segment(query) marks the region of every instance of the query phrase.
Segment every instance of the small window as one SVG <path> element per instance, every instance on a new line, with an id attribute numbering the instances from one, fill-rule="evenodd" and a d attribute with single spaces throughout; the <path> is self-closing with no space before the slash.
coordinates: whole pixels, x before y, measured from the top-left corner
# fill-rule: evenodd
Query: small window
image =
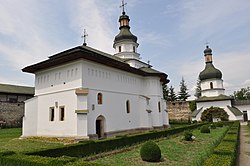
<path id="1" fill-rule="evenodd" d="M 54 121 L 54 117 L 55 113 L 54 107 L 50 107 L 50 119 L 49 117 L 50 121 Z"/>
<path id="2" fill-rule="evenodd" d="M 158 102 L 158 107 L 160 113 L 161 111 L 161 104 L 162 103 Z"/>
<path id="3" fill-rule="evenodd" d="M 119 52 L 121 52 L 121 46 L 119 46 Z"/>
<path id="4" fill-rule="evenodd" d="M 126 102 L 126 109 L 127 113 L 130 113 L 130 101 L 128 99 Z"/>
<path id="5" fill-rule="evenodd" d="M 59 119 L 60 117 L 60 121 L 64 121 L 65 119 L 65 107 L 63 105 L 61 108 L 60 106 L 60 110 L 59 117 L 60 115 Z"/>
<path id="6" fill-rule="evenodd" d="M 135 46 L 133 46 L 133 52 L 136 52 Z"/>
<path id="7" fill-rule="evenodd" d="M 102 104 L 103 100 L 102 102 L 103 98 L 102 93 L 98 93 L 97 97 L 98 103 L 98 104 Z"/>
<path id="8" fill-rule="evenodd" d="M 213 89 L 213 82 L 210 82 L 210 89 Z"/>

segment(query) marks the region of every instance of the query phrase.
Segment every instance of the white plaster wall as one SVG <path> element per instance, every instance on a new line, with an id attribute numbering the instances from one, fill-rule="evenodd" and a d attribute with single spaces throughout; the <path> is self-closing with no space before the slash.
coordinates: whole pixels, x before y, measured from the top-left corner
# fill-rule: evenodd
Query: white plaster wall
<path id="1" fill-rule="evenodd" d="M 81 86 L 82 79 L 81 81 L 82 70 L 81 59 L 77 61 L 73 62 L 66 65 L 62 65 L 54 68 L 49 69 L 36 73 L 35 78 L 35 95 L 39 95 L 58 92 L 65 90 L 74 89 Z"/>
<path id="2" fill-rule="evenodd" d="M 144 77 L 87 61 L 79 60 L 79 61 L 44 71 L 36 74 L 36 88 L 38 120 L 37 121 L 37 136 L 54 136 L 58 137 L 79 136 L 86 136 L 86 134 L 96 134 L 96 125 L 95 127 L 96 118 L 101 115 L 105 117 L 105 132 L 124 130 L 145 127 L 158 127 L 169 122 L 165 121 L 163 104 L 162 99 L 162 86 L 159 77 Z M 78 96 L 74 93 L 76 88 L 89 88 L 89 93 L 86 97 L 82 96 Z M 65 106 L 65 121 L 59 121 L 59 106 Z M 49 108 L 53 106 L 56 108 L 55 109 L 55 121 L 49 121 Z M 97 95 L 99 92 L 103 94 L 103 105 L 97 105 Z M 145 106 L 145 102 L 140 99 L 141 94 L 150 98 L 149 106 Z M 88 109 L 89 113 L 85 115 L 74 113 L 78 109 Z M 130 113 L 126 113 L 126 101 L 130 100 Z M 161 112 L 159 112 L 158 105 L 159 100 L 161 103 Z M 150 113 L 146 112 L 146 108 L 149 108 L 153 111 Z M 58 103 L 58 109 L 54 106 L 56 102 Z M 92 108 L 94 104 L 94 110 Z"/>
<path id="3" fill-rule="evenodd" d="M 25 101 L 25 110 L 23 119 L 22 136 L 22 137 L 35 136 L 37 135 L 37 121 L 38 117 L 37 112 L 37 106 L 38 98 L 36 97 L 34 97 L 30 99 Z"/>
<path id="4" fill-rule="evenodd" d="M 70 90 L 66 91 L 63 91 L 51 94 L 43 95 L 38 96 L 38 122 L 37 120 L 38 126 L 37 125 L 38 130 L 37 135 L 40 136 L 55 136 L 64 137 L 73 136 L 77 136 L 77 115 L 75 111 L 77 107 L 77 97 L 75 93 L 75 90 Z M 65 120 L 60 122 L 59 117 L 59 107 L 61 106 L 65 106 Z M 54 106 L 55 110 L 55 119 L 54 121 L 50 121 L 49 116 L 49 108 Z M 56 101 L 58 103 L 58 107 L 55 106 Z"/>
<path id="5" fill-rule="evenodd" d="M 215 96 L 224 95 L 223 80 L 219 79 L 207 79 L 209 80 L 201 81 L 201 88 L 202 92 L 201 92 L 202 94 L 200 95 L 210 97 L 212 96 Z M 210 88 L 210 83 L 212 82 L 213 84 L 213 89 Z"/>

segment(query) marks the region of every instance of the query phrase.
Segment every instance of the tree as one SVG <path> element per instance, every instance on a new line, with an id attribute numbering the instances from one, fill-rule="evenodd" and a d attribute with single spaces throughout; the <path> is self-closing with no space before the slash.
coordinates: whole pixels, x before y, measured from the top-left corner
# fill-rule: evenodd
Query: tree
<path id="1" fill-rule="evenodd" d="M 197 81 L 197 82 L 195 90 L 195 94 L 194 95 L 197 99 L 201 97 L 201 89 L 200 82 L 201 82 L 199 78 Z"/>
<path id="2" fill-rule="evenodd" d="M 166 100 L 170 99 L 169 98 L 169 89 L 167 85 L 168 84 L 164 84 L 162 88 L 163 88 L 163 98 Z"/>
<path id="3" fill-rule="evenodd" d="M 176 101 L 177 97 L 174 91 L 174 87 L 173 89 L 172 84 L 169 89 L 169 101 Z"/>
<path id="4" fill-rule="evenodd" d="M 228 121 L 228 119 L 229 115 L 227 114 L 223 108 L 215 107 L 209 107 L 211 108 L 206 108 L 208 109 L 204 110 L 201 116 L 201 120 L 204 121 L 212 122 L 213 120 L 213 118 L 219 118 L 223 121 Z"/>
<path id="5" fill-rule="evenodd" d="M 182 101 L 186 101 L 187 98 L 191 96 L 188 94 L 188 91 L 187 86 L 183 77 L 182 78 L 182 79 L 180 83 L 180 90 L 178 94 L 178 99 Z"/>
<path id="6" fill-rule="evenodd" d="M 250 100 L 250 87 L 246 87 L 248 88 L 242 88 L 238 91 L 234 91 L 234 96 L 233 94 L 234 98 L 234 99 L 239 100 Z"/>

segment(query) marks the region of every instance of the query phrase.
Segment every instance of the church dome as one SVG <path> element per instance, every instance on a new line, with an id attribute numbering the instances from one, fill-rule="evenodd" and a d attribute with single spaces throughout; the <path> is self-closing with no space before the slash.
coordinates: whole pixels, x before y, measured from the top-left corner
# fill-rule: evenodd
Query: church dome
<path id="1" fill-rule="evenodd" d="M 212 54 L 212 50 L 213 49 L 209 48 L 209 46 L 206 46 L 206 50 L 205 48 L 204 53 L 206 55 L 211 55 Z"/>
<path id="2" fill-rule="evenodd" d="M 221 71 L 215 68 L 212 63 L 206 63 L 205 69 L 201 72 L 200 71 L 199 78 L 202 82 L 202 80 L 211 79 L 215 79 L 213 78 L 217 79 L 221 79 L 222 78 L 222 74 Z M 204 52 L 205 54 L 205 51 Z"/>
<path id="3" fill-rule="evenodd" d="M 119 30 L 120 28 L 120 30 L 119 34 L 115 37 L 114 44 L 115 44 L 123 40 L 131 40 L 131 41 L 136 43 L 137 41 L 137 37 L 130 32 L 130 28 L 129 23 L 130 20 L 128 15 L 125 14 L 125 12 L 123 12 L 119 19 L 120 25 Z"/>
<path id="4" fill-rule="evenodd" d="M 136 43 L 137 41 L 137 37 L 130 32 L 129 28 L 121 28 L 120 32 L 119 33 L 115 38 L 114 43 L 116 43 L 122 40 L 131 40 Z"/>

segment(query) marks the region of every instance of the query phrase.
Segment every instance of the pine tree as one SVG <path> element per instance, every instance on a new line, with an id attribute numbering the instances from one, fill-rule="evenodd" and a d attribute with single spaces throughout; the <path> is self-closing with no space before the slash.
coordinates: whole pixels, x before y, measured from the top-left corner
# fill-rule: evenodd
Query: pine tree
<path id="1" fill-rule="evenodd" d="M 163 98 L 166 100 L 170 99 L 169 98 L 169 89 L 167 85 L 168 84 L 165 84 L 162 86 L 163 90 Z"/>
<path id="2" fill-rule="evenodd" d="M 188 90 L 184 79 L 182 76 L 182 79 L 180 83 L 180 90 L 178 94 L 178 99 L 181 101 L 186 101 L 187 98 L 191 96 L 188 94 Z"/>
<path id="3" fill-rule="evenodd" d="M 177 98 L 175 92 L 174 91 L 174 87 L 173 89 L 172 84 L 169 89 L 169 97 L 168 101 L 176 101 Z"/>
<path id="4" fill-rule="evenodd" d="M 201 82 L 199 78 L 197 81 L 197 84 L 195 90 L 195 94 L 194 95 L 197 99 L 201 97 L 201 89 L 200 82 Z"/>

